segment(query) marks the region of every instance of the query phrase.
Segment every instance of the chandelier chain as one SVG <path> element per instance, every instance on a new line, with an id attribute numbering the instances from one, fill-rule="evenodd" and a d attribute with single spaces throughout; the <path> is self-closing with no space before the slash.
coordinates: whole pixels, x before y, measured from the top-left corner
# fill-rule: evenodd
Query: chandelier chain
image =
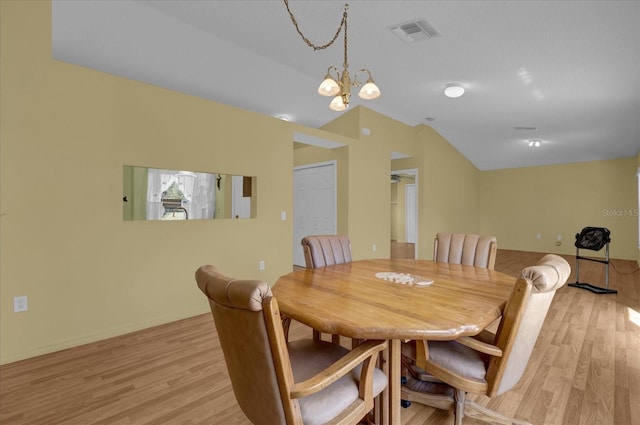
<path id="1" fill-rule="evenodd" d="M 340 25 L 332 39 L 328 43 L 319 46 L 310 41 L 301 31 L 297 22 L 292 12 L 289 7 L 289 0 L 284 0 L 285 5 L 290 16 L 291 20 L 295 27 L 297 32 L 309 47 L 313 48 L 314 51 L 325 49 L 332 45 L 338 37 L 343 27 L 344 27 L 345 31 L 345 64 L 346 62 L 346 45 L 347 41 L 346 36 L 347 18 L 347 14 L 348 4 L 345 4 L 345 7 Z"/>
<path id="2" fill-rule="evenodd" d="M 345 9 L 343 17 L 344 27 L 344 61 L 343 65 L 344 69 L 348 69 L 348 65 L 347 44 L 347 14 L 348 4 L 345 4 Z"/>
<path id="3" fill-rule="evenodd" d="M 353 80 L 350 75 L 348 68 L 348 26 L 347 19 L 349 4 L 345 3 L 342 19 L 339 26 L 332 39 L 327 43 L 321 46 L 316 45 L 307 38 L 302 32 L 296 19 L 289 6 L 289 0 L 283 0 L 292 22 L 296 30 L 306 44 L 315 51 L 328 48 L 336 41 L 344 28 L 344 59 L 342 72 L 334 66 L 329 67 L 325 76 L 317 91 L 322 96 L 334 96 L 328 108 L 338 112 L 347 110 L 351 96 L 351 86 L 357 87 L 361 87 L 358 94 L 360 98 L 367 100 L 375 99 L 379 97 L 381 93 L 379 89 L 374 82 L 369 69 L 362 69 L 355 73 Z M 362 72 L 368 75 L 366 82 L 361 82 L 357 79 Z"/>

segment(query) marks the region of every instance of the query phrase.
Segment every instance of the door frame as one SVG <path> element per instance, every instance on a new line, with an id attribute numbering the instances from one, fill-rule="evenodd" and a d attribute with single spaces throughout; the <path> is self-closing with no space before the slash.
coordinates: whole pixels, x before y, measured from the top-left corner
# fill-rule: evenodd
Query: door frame
<path id="1" fill-rule="evenodd" d="M 415 212 L 414 210 L 415 222 L 414 236 L 415 244 L 415 258 L 420 258 L 418 257 L 419 245 L 419 237 L 418 239 L 419 231 L 419 197 L 418 168 L 413 168 L 411 169 L 391 170 L 390 174 L 405 174 L 414 176 L 415 192 Z M 406 219 L 406 210 L 405 212 L 405 221 Z M 406 222 L 405 224 L 405 233 L 406 231 Z"/>
<path id="2" fill-rule="evenodd" d="M 295 186 L 295 172 L 300 170 L 330 166 L 333 166 L 333 203 L 334 207 L 332 212 L 333 216 L 333 220 L 332 227 L 333 227 L 332 234 L 336 234 L 338 226 L 338 207 L 337 203 L 338 199 L 337 164 L 337 160 L 328 160 L 330 161 L 325 161 L 297 166 L 293 167 L 293 186 Z M 295 258 L 295 250 L 300 248 L 300 240 L 295 241 L 295 225 L 297 217 L 296 214 L 296 209 L 295 192 L 292 187 L 293 196 L 292 231 L 294 238 L 292 242 L 293 255 Z M 293 261 L 294 265 L 295 261 Z"/>

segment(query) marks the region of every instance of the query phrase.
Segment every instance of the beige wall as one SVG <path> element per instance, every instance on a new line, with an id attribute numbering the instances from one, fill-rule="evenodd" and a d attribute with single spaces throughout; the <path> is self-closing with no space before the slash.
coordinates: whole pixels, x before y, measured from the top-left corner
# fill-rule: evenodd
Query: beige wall
<path id="1" fill-rule="evenodd" d="M 294 154 L 292 143 L 294 131 L 334 139 L 348 145 L 330 153 L 344 166 L 339 173 L 339 229 L 352 239 L 354 258 L 389 257 L 391 226 L 389 175 L 392 169 L 419 169 L 419 258 L 431 258 L 433 236 L 437 231 L 496 232 L 503 248 L 535 250 L 548 248 L 529 241 L 526 225 L 546 235 L 555 233 L 559 216 L 546 211 L 561 198 L 547 178 L 553 175 L 569 191 L 589 192 L 598 203 L 595 209 L 637 207 L 637 188 L 627 181 L 625 168 L 634 174 L 640 159 L 622 160 L 611 166 L 594 165 L 600 180 L 609 182 L 591 186 L 592 176 L 581 168 L 576 179 L 573 166 L 558 166 L 556 173 L 535 169 L 519 171 L 480 172 L 429 126 L 410 127 L 363 107 L 355 107 L 319 131 L 302 126 L 57 61 L 51 60 L 51 7 L 48 2 L 0 1 L 0 90 L 0 363 L 5 363 L 209 311 L 192 278 L 196 267 L 206 263 L 218 264 L 226 274 L 275 282 L 279 276 L 291 270 L 292 246 L 292 220 L 280 221 L 281 210 L 292 218 L 292 168 L 300 162 L 326 157 L 327 153 Z M 201 220 L 189 222 L 122 221 L 123 165 L 130 165 L 257 176 L 257 218 L 245 220 Z M 622 233 L 637 235 L 637 222 L 611 218 L 606 224 L 613 232 L 612 256 L 622 252 Z M 530 203 L 533 194 L 546 212 L 527 216 L 531 226 L 504 210 L 514 204 Z M 574 220 L 575 210 L 564 208 L 561 214 L 572 216 L 560 230 L 570 238 L 582 225 L 596 225 L 593 215 Z M 30 309 L 23 313 L 12 313 L 13 297 L 27 294 Z M 623 258 L 637 258 L 636 248 L 626 243 Z M 411 155 L 409 159 L 391 162 L 393 151 Z M 532 182 L 545 181 L 546 190 L 538 191 Z M 258 270 L 259 260 L 266 261 L 266 271 Z M 576 194 L 573 200 L 586 199 Z"/>
<path id="2" fill-rule="evenodd" d="M 433 258 L 433 237 L 437 231 L 477 232 L 478 224 L 478 170 L 440 135 L 427 125 L 411 127 L 363 107 L 357 107 L 323 127 L 324 131 L 334 131 L 344 136 L 340 141 L 348 145 L 342 151 L 313 148 L 295 149 L 293 162 L 297 165 L 342 158 L 337 167 L 347 166 L 348 170 L 347 188 L 339 187 L 338 192 L 343 201 L 340 207 L 339 229 L 346 229 L 352 243 L 354 258 L 389 257 L 392 220 L 390 204 L 391 194 L 390 176 L 391 170 L 418 169 L 418 258 Z M 391 160 L 391 152 L 398 152 L 411 156 L 407 159 Z M 348 154 L 346 161 L 334 151 Z M 369 129 L 369 135 L 363 135 L 362 128 Z M 341 224 L 346 214 L 347 226 Z"/>
<path id="3" fill-rule="evenodd" d="M 208 263 L 219 264 L 224 273 L 274 282 L 281 275 L 291 270 L 291 223 L 280 221 L 280 211 L 285 210 L 291 218 L 291 190 L 281 190 L 292 186 L 292 126 L 283 121 L 60 62 L 51 59 L 51 6 L 46 2 L 1 2 L 1 8 L 1 191 L 1 265 L 0 362 L 4 363 L 208 311 L 208 306 L 196 287 L 193 276 L 196 267 Z M 189 222 L 156 222 L 122 221 L 123 168 L 124 164 L 257 176 L 257 220 L 201 220 Z M 13 314 L 13 297 L 28 295 L 29 311 Z M 266 260 L 266 271 L 258 271 L 259 260 Z"/>
<path id="4" fill-rule="evenodd" d="M 369 258 L 388 258 L 390 251 L 391 228 L 390 193 L 391 151 L 398 151 L 415 156 L 416 147 L 416 129 L 364 107 L 358 106 L 343 114 L 322 128 L 322 130 L 343 138 L 337 140 L 349 146 L 328 151 L 323 149 L 309 148 L 296 149 L 294 153 L 294 163 L 298 165 L 324 161 L 334 158 L 338 159 L 339 232 L 348 234 L 351 240 L 354 259 Z M 363 128 L 369 129 L 369 135 L 363 135 Z"/>
<path id="5" fill-rule="evenodd" d="M 575 234 L 586 226 L 605 227 L 611 231 L 610 257 L 637 260 L 638 217 L 637 180 L 636 176 L 637 164 L 636 158 L 612 160 L 481 172 L 480 181 L 480 211 L 481 215 L 480 230 L 484 233 L 496 235 L 499 248 L 575 255 Z M 598 254 L 581 251 L 582 255 L 604 255 L 603 250 Z M 562 238 L 560 246 L 556 246 L 558 235 Z"/>
<path id="6" fill-rule="evenodd" d="M 478 233 L 479 222 L 478 217 L 478 188 L 479 170 L 463 156 L 432 128 L 425 125 L 415 126 L 415 157 L 392 161 L 392 170 L 417 169 L 418 175 L 416 182 L 418 186 L 418 234 L 417 257 L 423 259 L 433 259 L 433 240 L 436 232 Z"/>

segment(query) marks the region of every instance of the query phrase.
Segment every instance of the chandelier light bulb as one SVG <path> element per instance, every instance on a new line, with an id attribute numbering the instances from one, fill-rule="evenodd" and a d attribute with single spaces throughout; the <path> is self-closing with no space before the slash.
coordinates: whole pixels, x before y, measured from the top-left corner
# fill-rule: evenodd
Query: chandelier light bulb
<path id="1" fill-rule="evenodd" d="M 338 95 L 334 97 L 329 106 L 331 110 L 337 111 L 338 112 L 346 110 L 348 106 L 343 102 L 343 98 L 339 93 Z"/>
<path id="2" fill-rule="evenodd" d="M 339 93 L 340 89 L 338 83 L 327 72 L 327 74 L 317 90 L 320 95 L 325 96 L 334 96 Z"/>
<path id="3" fill-rule="evenodd" d="M 359 97 L 368 100 L 377 99 L 381 94 L 380 90 L 374 82 L 372 78 L 369 78 L 363 86 L 359 92 Z"/>

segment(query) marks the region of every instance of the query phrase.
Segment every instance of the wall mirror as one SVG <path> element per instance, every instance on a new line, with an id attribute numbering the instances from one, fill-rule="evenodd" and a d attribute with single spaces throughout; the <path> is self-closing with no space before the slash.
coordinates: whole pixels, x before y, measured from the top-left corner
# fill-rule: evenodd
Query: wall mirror
<path id="1" fill-rule="evenodd" d="M 256 218 L 256 177 L 236 175 L 152 168 L 126 165 L 123 168 L 123 220 L 182 220 L 205 219 Z"/>

